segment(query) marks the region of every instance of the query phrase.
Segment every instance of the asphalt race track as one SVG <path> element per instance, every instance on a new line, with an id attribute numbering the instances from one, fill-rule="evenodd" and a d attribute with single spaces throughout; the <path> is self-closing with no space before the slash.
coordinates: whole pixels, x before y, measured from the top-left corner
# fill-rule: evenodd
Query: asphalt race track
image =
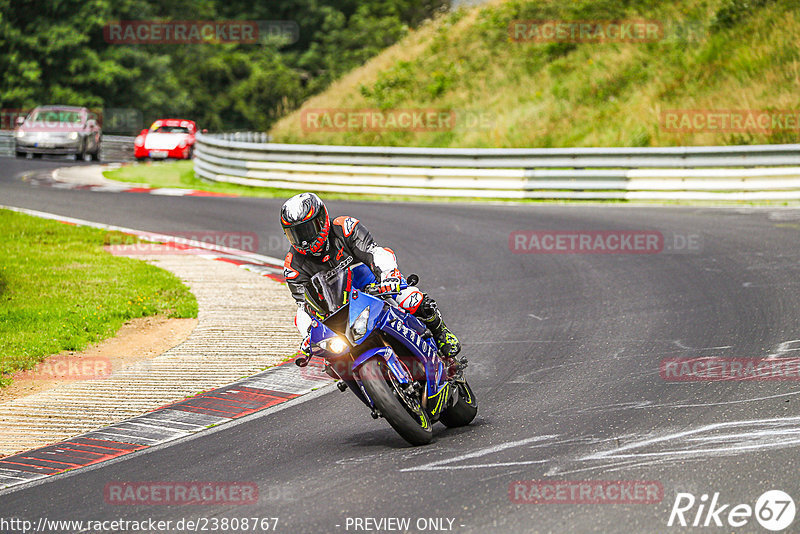
<path id="1" fill-rule="evenodd" d="M 303 402 L 118 461 L 58 476 L 0 495 L 0 517 L 84 520 L 279 517 L 278 533 L 356 532 L 354 518 L 410 517 L 412 528 L 420 518 L 445 518 L 441 531 L 466 532 L 650 532 L 691 531 L 667 524 L 677 492 L 718 495 L 720 504 L 753 504 L 764 491 L 778 488 L 799 499 L 798 453 L 800 442 L 800 387 L 793 381 L 670 382 L 659 377 L 659 365 L 664 358 L 800 356 L 800 300 L 800 210 L 744 208 L 425 204 L 328 202 L 331 215 L 348 214 L 361 218 L 379 242 L 394 249 L 404 273 L 419 273 L 422 287 L 435 296 L 470 360 L 469 379 L 479 399 L 479 415 L 469 428 L 449 430 L 437 424 L 433 445 L 412 449 L 382 420 L 374 421 L 353 396 L 332 388 Z M 201 230 L 258 232 L 261 253 L 280 257 L 279 199 L 169 197 L 62 190 L 27 185 L 18 178 L 25 171 L 63 166 L 64 162 L 0 160 L 0 203 L 158 232 Z M 670 236 L 699 236 L 700 250 L 651 254 L 511 254 L 508 235 L 515 230 L 611 230 L 660 231 Z M 104 503 L 104 486 L 111 481 L 221 481 L 255 481 L 262 496 L 256 506 L 115 506 Z M 538 504 L 510 502 L 509 486 L 514 480 L 655 480 L 663 486 L 663 500 L 656 504 Z M 741 532 L 765 532 L 752 517 Z M 800 532 L 799 517 L 788 531 Z M 693 521 L 697 505 L 686 516 Z M 709 532 L 735 531 L 712 527 Z"/>

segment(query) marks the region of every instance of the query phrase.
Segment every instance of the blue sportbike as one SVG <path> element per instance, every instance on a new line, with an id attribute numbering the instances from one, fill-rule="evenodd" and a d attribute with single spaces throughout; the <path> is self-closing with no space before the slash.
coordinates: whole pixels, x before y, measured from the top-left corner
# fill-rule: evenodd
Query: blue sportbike
<path id="1" fill-rule="evenodd" d="M 464 376 L 465 359 L 455 375 L 449 377 L 443 361 L 439 356 L 434 338 L 424 324 L 397 304 L 392 293 L 378 293 L 373 273 L 366 265 L 360 264 L 349 268 L 317 273 L 307 286 L 305 300 L 314 317 L 310 332 L 310 354 L 296 360 L 296 365 L 304 367 L 313 355 L 324 358 L 327 372 L 341 380 L 336 384 L 342 392 L 349 389 L 370 409 L 373 418 L 383 417 L 406 440 L 413 445 L 428 444 L 432 439 L 432 425 L 438 421 L 449 427 L 467 426 L 477 414 L 477 401 Z M 417 284 L 418 277 L 412 275 L 401 281 L 400 289 Z"/>

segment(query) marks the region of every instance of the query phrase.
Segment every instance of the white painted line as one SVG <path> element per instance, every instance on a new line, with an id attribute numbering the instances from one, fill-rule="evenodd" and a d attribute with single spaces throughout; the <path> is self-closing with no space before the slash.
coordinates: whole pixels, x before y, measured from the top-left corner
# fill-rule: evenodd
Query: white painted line
<path id="1" fill-rule="evenodd" d="M 488 447 L 454 457 L 432 462 L 415 467 L 400 469 L 400 472 L 425 471 L 429 471 L 447 469 L 461 469 L 477 467 L 497 466 L 503 464 L 479 464 L 475 466 L 456 466 L 442 467 L 454 463 L 469 459 L 480 457 L 499 452 L 508 449 L 536 442 L 544 441 L 559 437 L 556 435 L 543 435 L 505 443 Z M 518 465 L 514 463 L 510 465 Z"/>
<path id="2" fill-rule="evenodd" d="M 669 456 L 677 457 L 682 456 L 698 456 L 703 453 L 711 453 L 715 452 L 728 453 L 744 450 L 761 449 L 771 446 L 782 446 L 800 442 L 800 437 L 791 439 L 787 441 L 778 441 L 773 444 L 760 442 L 754 445 L 745 445 L 707 449 L 676 449 L 660 452 L 626 452 L 665 442 L 672 442 L 695 435 L 720 429 L 741 428 L 750 425 L 779 425 L 800 424 L 800 417 L 734 421 L 709 424 L 693 429 L 642 440 L 604 451 L 597 452 L 578 459 L 580 461 L 626 458 L 662 457 Z M 728 436 L 737 435 L 745 439 L 750 435 L 746 429 L 742 433 L 725 435 Z M 784 434 L 791 428 L 781 432 L 776 432 L 777 436 Z M 713 440 L 712 436 L 709 440 Z"/>
<path id="3" fill-rule="evenodd" d="M 542 460 L 519 461 L 511 462 L 503 462 L 484 464 L 458 465 L 454 466 L 443 465 L 441 466 L 427 466 L 425 469 L 419 468 L 404 469 L 400 471 L 411 471 L 415 470 L 420 471 L 456 470 L 485 468 L 491 468 L 515 466 L 547 463 L 549 460 L 544 459 Z"/>
<path id="4" fill-rule="evenodd" d="M 75 437 L 92 438 L 100 436 L 104 439 L 108 439 L 112 441 L 117 441 L 129 444 L 146 446 L 150 444 L 155 444 L 160 441 L 157 439 L 149 438 L 113 431 L 117 429 L 109 426 L 100 430 L 95 431 Z M 142 443 L 137 440 L 140 440 L 151 443 Z"/>
<path id="5" fill-rule="evenodd" d="M 195 191 L 190 189 L 170 188 L 154 188 L 149 191 L 149 194 L 155 195 L 166 196 L 185 196 L 194 192 Z"/>
<path id="6" fill-rule="evenodd" d="M 148 424 L 133 420 L 129 420 L 124 423 L 145 429 L 153 429 L 153 434 L 158 433 L 163 434 L 167 433 L 174 434 L 188 434 L 197 431 L 202 430 L 203 427 L 198 426 L 193 429 L 189 429 L 174 427 L 163 425 L 158 425 Z M 128 430 L 134 430 L 133 428 Z"/>

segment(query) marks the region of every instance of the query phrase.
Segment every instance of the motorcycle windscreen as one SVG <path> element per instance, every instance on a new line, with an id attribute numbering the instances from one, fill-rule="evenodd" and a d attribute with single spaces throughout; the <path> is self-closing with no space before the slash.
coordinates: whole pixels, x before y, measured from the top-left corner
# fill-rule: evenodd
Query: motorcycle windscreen
<path id="1" fill-rule="evenodd" d="M 320 272 L 312 276 L 310 282 L 306 287 L 305 297 L 307 302 L 316 310 L 320 312 L 323 316 L 327 316 L 335 312 L 348 302 L 348 298 L 352 285 L 352 275 L 349 269 L 336 271 Z"/>

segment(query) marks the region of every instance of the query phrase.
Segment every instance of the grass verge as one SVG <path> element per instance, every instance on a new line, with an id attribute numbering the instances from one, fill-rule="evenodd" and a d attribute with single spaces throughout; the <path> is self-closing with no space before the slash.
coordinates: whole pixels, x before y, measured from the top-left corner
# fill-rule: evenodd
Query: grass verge
<path id="1" fill-rule="evenodd" d="M 172 274 L 142 261 L 108 254 L 102 247 L 112 237 L 104 230 L 71 226 L 6 210 L 0 210 L 0 256 L 3 260 L 0 270 L 0 387 L 10 384 L 10 374 L 20 370 L 30 369 L 48 356 L 66 350 L 78 351 L 91 344 L 113 336 L 124 322 L 133 318 L 163 314 L 170 317 L 185 318 L 197 316 L 197 302 L 186 286 Z M 134 243 L 135 238 L 121 234 L 114 234 L 113 243 Z"/>
<path id="2" fill-rule="evenodd" d="M 800 139 L 796 120 L 800 91 L 800 11 L 796 0 L 572 0 L 498 0 L 443 15 L 349 73 L 272 126 L 271 135 L 276 142 L 363 145 L 508 148 L 521 147 L 725 145 L 737 144 L 794 143 Z M 514 21 L 628 21 L 651 20 L 661 29 L 658 39 L 632 42 L 615 40 L 581 42 L 511 39 L 510 29 L 520 26 Z M 341 128 L 307 120 L 323 111 L 373 110 L 422 110 L 453 111 L 454 119 L 447 127 L 415 128 L 363 126 L 358 119 Z M 767 121 L 768 127 L 725 128 L 719 122 L 706 128 L 684 126 L 669 128 L 664 113 L 670 110 L 751 111 L 778 118 L 791 116 L 792 125 Z"/>

